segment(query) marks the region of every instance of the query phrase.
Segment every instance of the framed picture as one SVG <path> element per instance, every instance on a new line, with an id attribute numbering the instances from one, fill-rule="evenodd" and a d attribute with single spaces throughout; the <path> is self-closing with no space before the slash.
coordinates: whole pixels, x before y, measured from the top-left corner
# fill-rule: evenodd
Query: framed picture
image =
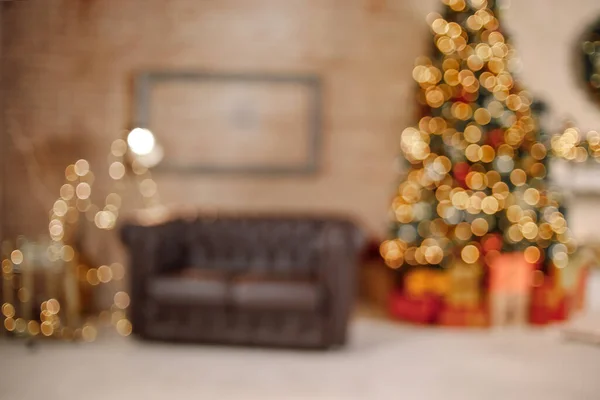
<path id="1" fill-rule="evenodd" d="M 157 168 L 169 171 L 210 174 L 219 173 L 276 175 L 287 174 L 311 174 L 318 170 L 321 139 L 321 112 L 322 96 L 320 78 L 312 75 L 287 75 L 166 71 L 151 71 L 138 74 L 135 81 L 135 125 L 150 129 L 164 149 L 165 159 Z"/>

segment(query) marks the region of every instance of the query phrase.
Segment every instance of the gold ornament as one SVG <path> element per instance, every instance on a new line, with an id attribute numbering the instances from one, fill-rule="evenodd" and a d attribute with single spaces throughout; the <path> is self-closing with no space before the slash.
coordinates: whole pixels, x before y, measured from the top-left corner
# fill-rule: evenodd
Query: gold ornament
<path id="1" fill-rule="evenodd" d="M 480 254 L 479 250 L 476 246 L 472 245 L 466 245 L 461 252 L 461 257 L 464 262 L 468 264 L 473 264 L 477 262 L 480 256 Z"/>

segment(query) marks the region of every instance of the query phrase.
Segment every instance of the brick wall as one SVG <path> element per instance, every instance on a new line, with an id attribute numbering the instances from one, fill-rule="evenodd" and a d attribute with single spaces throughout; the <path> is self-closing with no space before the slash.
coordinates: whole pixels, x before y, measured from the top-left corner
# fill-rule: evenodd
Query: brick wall
<path id="1" fill-rule="evenodd" d="M 45 231 L 48 210 L 60 184 L 64 166 L 80 157 L 90 158 L 97 175 L 97 191 L 106 194 L 108 182 L 104 159 L 112 140 L 131 124 L 132 76 L 144 69 L 205 69 L 217 71 L 292 73 L 314 73 L 322 76 L 324 84 L 322 170 L 314 176 L 267 178 L 160 174 L 157 178 L 164 201 L 231 210 L 273 210 L 332 211 L 352 214 L 374 234 L 385 233 L 388 203 L 394 189 L 398 134 L 411 122 L 413 109 L 411 72 L 414 58 L 426 51 L 429 35 L 423 17 L 438 4 L 438 0 L 168 0 L 33 0 L 3 2 L 3 36 L 2 87 L 6 105 L 4 116 L 5 129 L 32 138 L 41 163 L 41 175 L 52 193 L 28 183 L 23 159 L 13 151 L 4 160 L 10 171 L 5 184 L 8 213 L 4 218 L 8 234 L 26 233 L 32 235 Z M 587 126 L 600 125 L 599 113 L 585 102 L 584 96 L 574 85 L 566 60 L 577 32 L 590 18 L 592 7 L 600 14 L 596 0 L 581 0 L 576 6 L 560 1 L 530 0 L 515 2 L 506 15 L 525 64 L 523 78 L 532 91 L 542 93 L 555 108 L 561 108 Z M 127 207 L 136 206 L 133 193 Z M 568 11 L 577 8 L 577 19 Z"/>
<path id="2" fill-rule="evenodd" d="M 315 73 L 322 76 L 324 85 L 324 105 L 322 170 L 315 176 L 291 178 L 266 178 L 157 175 L 161 191 L 166 202 L 178 202 L 238 210 L 307 210 L 349 213 L 358 217 L 374 232 L 381 233 L 385 230 L 386 212 L 395 177 L 393 165 L 397 150 L 397 134 L 411 119 L 411 72 L 413 60 L 423 50 L 427 29 L 423 21 L 426 7 L 402 0 L 376 1 L 297 0 L 207 1 L 171 0 L 167 3 L 161 0 L 105 0 L 87 1 L 31 0 L 6 5 L 5 32 L 11 33 L 6 41 L 5 82 L 10 98 L 8 128 L 33 137 L 40 148 L 52 147 L 53 153 L 42 151 L 45 177 L 51 187 L 57 187 L 63 167 L 73 157 L 89 157 L 93 166 L 102 167 L 110 142 L 130 123 L 132 99 L 131 78 L 135 72 L 149 68 L 290 73 Z M 46 213 L 32 198 L 36 189 L 27 186 L 18 158 L 9 159 L 12 177 L 8 184 L 11 208 L 10 231 L 34 231 L 45 224 Z M 97 174 L 100 183 L 107 181 L 102 174 Z"/>

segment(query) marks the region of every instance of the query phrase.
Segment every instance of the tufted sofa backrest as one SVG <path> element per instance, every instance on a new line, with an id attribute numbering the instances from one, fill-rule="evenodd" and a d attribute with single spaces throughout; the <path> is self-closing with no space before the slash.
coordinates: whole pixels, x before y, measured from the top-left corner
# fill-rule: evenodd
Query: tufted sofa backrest
<path id="1" fill-rule="evenodd" d="M 213 269 L 226 270 L 236 274 L 250 272 L 272 276 L 292 275 L 299 278 L 316 278 L 322 268 L 324 254 L 323 250 L 334 245 L 338 248 L 346 248 L 348 254 L 354 253 L 361 243 L 362 237 L 360 232 L 353 223 L 343 219 L 296 216 L 254 216 L 221 216 L 217 218 L 209 216 L 201 216 L 193 219 L 175 219 L 159 225 L 149 226 L 127 225 L 122 228 L 122 239 L 134 253 L 150 253 L 155 259 L 153 263 L 153 270 L 146 273 L 171 273 L 183 268 Z"/>
<path id="2" fill-rule="evenodd" d="M 188 225 L 186 241 L 186 263 L 188 267 L 225 269 L 237 272 L 248 270 L 270 274 L 286 275 L 290 274 L 314 277 L 319 263 L 319 251 L 323 244 L 323 232 L 327 221 L 314 219 L 280 218 L 225 217 L 217 219 L 200 218 Z"/>

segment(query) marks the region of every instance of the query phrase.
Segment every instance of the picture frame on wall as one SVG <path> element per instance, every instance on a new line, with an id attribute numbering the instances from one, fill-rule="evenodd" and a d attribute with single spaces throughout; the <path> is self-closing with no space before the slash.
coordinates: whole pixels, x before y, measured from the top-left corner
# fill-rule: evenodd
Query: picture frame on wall
<path id="1" fill-rule="evenodd" d="M 156 169 L 177 173 L 220 174 L 286 175 L 293 174 L 313 174 L 319 169 L 322 137 L 322 85 L 319 76 L 307 74 L 229 73 L 189 71 L 144 71 L 135 76 L 134 125 L 152 131 L 165 150 L 165 159 Z"/>

